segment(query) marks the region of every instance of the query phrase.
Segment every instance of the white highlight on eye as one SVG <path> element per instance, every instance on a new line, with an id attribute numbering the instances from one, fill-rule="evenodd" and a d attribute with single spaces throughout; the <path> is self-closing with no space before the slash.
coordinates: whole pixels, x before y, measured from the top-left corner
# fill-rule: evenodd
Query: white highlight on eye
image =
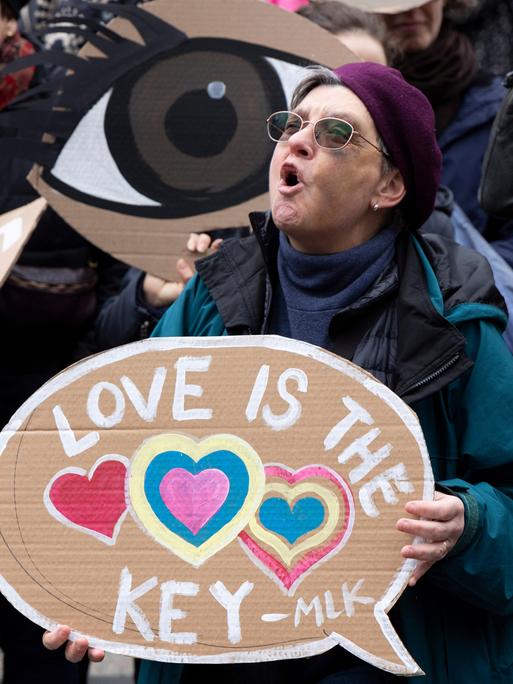
<path id="1" fill-rule="evenodd" d="M 287 106 L 290 106 L 293 92 L 300 81 L 308 74 L 308 70 L 304 67 L 303 67 L 270 57 L 265 57 L 265 59 L 275 70 L 280 80 L 287 102 Z"/>
<path id="2" fill-rule="evenodd" d="M 105 134 L 105 114 L 112 92 L 112 88 L 97 102 L 81 120 L 64 146 L 51 172 L 54 177 L 69 186 L 90 196 L 123 204 L 139 206 L 161 206 L 159 203 L 141 194 L 126 181 L 115 162 L 109 149 Z"/>
<path id="3" fill-rule="evenodd" d="M 213 81 L 208 84 L 207 88 L 207 92 L 209 96 L 213 99 L 221 99 L 225 96 L 226 92 L 226 86 L 224 82 L 220 81 Z"/>

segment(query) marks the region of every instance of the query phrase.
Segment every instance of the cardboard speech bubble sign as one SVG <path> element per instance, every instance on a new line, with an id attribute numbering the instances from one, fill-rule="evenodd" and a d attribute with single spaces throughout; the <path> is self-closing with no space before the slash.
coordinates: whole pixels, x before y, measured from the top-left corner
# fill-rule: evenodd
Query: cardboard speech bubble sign
<path id="1" fill-rule="evenodd" d="M 360 61 L 333 36 L 304 18 L 257 0 L 156 0 L 140 6 L 111 5 L 115 18 L 95 35 L 82 27 L 89 40 L 78 57 L 64 56 L 60 51 L 46 52 L 43 58 L 71 68 L 66 77 L 62 77 L 42 106 L 48 109 L 41 114 L 41 99 L 18 116 L 20 132 L 32 129 L 42 134 L 43 142 L 18 135 L 9 148 L 22 150 L 36 162 L 28 178 L 34 187 L 66 222 L 100 248 L 127 263 L 170 280 L 176 279 L 176 259 L 187 255 L 186 244 L 189 233 L 248 226 L 248 212 L 268 209 L 268 169 L 274 146 L 267 137 L 265 121 L 272 112 L 289 108 L 290 95 L 310 64 L 322 64 L 334 68 L 350 61 Z M 17 110 L 9 113 L 8 126 L 16 125 Z"/>
<path id="2" fill-rule="evenodd" d="M 406 585 L 414 565 L 398 553 L 407 538 L 394 527 L 408 500 L 433 498 L 433 478 L 422 433 L 415 414 L 387 388 L 353 364 L 310 345 L 274 336 L 152 339 L 99 354 L 62 372 L 39 390 L 18 410 L 0 436 L 0 489 L 1 591 L 22 613 L 45 627 L 66 623 L 106 650 L 158 660 L 197 663 L 261 661 L 314 655 L 339 644 L 374 665 L 398 674 L 420 673 L 386 616 Z"/>

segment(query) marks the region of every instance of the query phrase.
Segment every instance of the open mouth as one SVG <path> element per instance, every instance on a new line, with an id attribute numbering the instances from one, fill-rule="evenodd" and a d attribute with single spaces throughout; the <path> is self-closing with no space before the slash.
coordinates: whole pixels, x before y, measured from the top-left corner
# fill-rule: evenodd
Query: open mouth
<path id="1" fill-rule="evenodd" d="M 288 187 L 292 187 L 298 184 L 299 180 L 297 174 L 293 173 L 288 173 L 285 179 L 286 184 Z"/>
<path id="2" fill-rule="evenodd" d="M 293 187 L 297 185 L 300 181 L 300 179 L 297 170 L 292 166 L 288 167 L 284 166 L 281 173 L 281 177 L 283 181 L 287 187 Z"/>

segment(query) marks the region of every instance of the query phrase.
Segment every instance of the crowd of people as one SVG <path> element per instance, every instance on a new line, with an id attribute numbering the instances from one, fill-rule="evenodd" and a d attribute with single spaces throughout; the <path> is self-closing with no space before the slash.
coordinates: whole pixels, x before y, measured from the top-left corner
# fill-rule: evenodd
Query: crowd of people
<path id="1" fill-rule="evenodd" d="M 480 203 L 480 191 L 511 146 L 494 147 L 485 169 L 483 162 L 497 128 L 496 117 L 508 94 L 502 79 L 513 67 L 513 56 L 504 44 L 497 55 L 476 36 L 476 19 L 484 9 L 511 20 L 503 0 L 434 0 L 392 14 L 377 0 L 372 15 L 334 0 L 298 1 L 287 7 L 332 33 L 361 59 L 334 70 L 314 67 L 296 88 L 287 112 L 269 112 L 267 134 L 276 145 L 269 170 L 269 212 L 249 215 L 247 237 L 192 234 L 187 245 L 192 259 L 178 262 L 179 283 L 130 268 L 93 246 L 48 208 L 0 291 L 1 350 L 0 419 L 4 426 L 17 408 L 53 374 L 86 355 L 148 336 L 208 336 L 230 334 L 277 334 L 311 343 L 354 361 L 398 394 L 417 413 L 424 432 L 436 482 L 435 501 L 410 501 L 396 528 L 423 541 L 404 545 L 401 556 L 419 561 L 406 590 L 390 614 L 402 641 L 427 675 L 421 680 L 429 684 L 513 684 L 513 372 L 513 337 L 503 337 L 513 305 L 513 186 L 502 173 L 503 212 L 496 213 Z M 377 669 L 338 648 L 313 658 L 244 665 L 179 665 L 142 661 L 138 684 L 199 683 L 217 675 L 227 682 L 282 682 L 294 678 L 298 684 L 369 684 L 394 681 L 397 677 Z M 68 643 L 68 626 L 44 634 L 1 598 L 0 648 L 4 651 L 4 684 L 32 682 L 76 684 L 87 680 L 87 659 L 100 660 L 104 654 L 81 639 Z M 2 78 L 1 66 L 46 46 L 22 30 L 67 6 L 66 0 L 0 0 L 0 110 L 50 75 L 32 66 Z M 0 158 L 0 215 L 33 199 L 34 191 L 24 179 L 31 165 L 22 159 Z M 480 253 L 455 243 L 483 245 Z"/>

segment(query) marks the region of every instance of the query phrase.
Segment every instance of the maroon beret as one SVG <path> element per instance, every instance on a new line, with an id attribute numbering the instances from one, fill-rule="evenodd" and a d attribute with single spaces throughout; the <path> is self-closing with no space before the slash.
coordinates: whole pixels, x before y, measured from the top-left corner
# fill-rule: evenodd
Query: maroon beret
<path id="1" fill-rule="evenodd" d="M 378 132 L 391 156 L 393 162 L 401 172 L 407 193 L 402 203 L 404 215 L 410 228 L 419 228 L 433 211 L 436 193 L 440 180 L 442 156 L 436 139 L 433 109 L 425 96 L 416 88 L 406 81 L 398 70 L 375 63 L 367 62 L 358 62 L 345 65 L 334 70 L 341 83 L 355 93 L 369 111 Z"/>

